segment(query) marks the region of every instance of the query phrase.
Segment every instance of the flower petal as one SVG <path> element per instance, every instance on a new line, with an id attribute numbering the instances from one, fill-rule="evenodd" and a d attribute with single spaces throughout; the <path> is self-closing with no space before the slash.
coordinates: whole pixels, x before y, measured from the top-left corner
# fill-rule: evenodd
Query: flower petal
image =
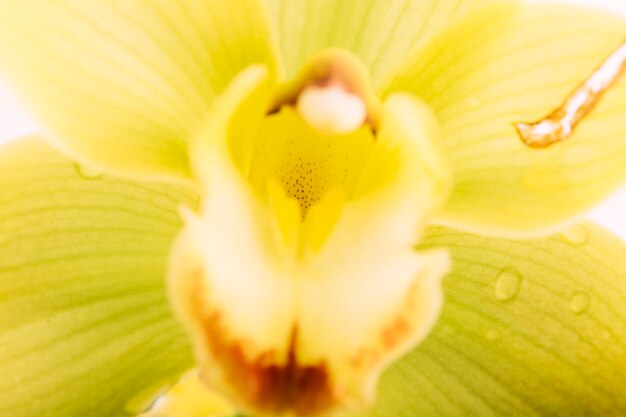
<path id="1" fill-rule="evenodd" d="M 317 52 L 328 47 L 337 47 L 349 50 L 356 55 L 366 64 L 375 82 L 398 65 L 409 49 L 425 43 L 436 33 L 477 6 L 488 3 L 493 0 L 366 0 L 362 1 L 344 0 L 265 0 L 270 4 L 287 74 L 291 76 L 312 56 Z"/>
<path id="2" fill-rule="evenodd" d="M 306 275 L 299 279 L 297 313 L 300 358 L 307 363 L 326 363 L 334 382 L 358 402 L 366 404 L 373 398 L 379 375 L 390 363 L 424 338 L 436 321 L 441 305 L 440 280 L 448 271 L 448 256 L 444 248 L 415 252 L 412 245 L 421 238 L 428 215 L 440 205 L 447 195 L 449 178 L 432 146 L 436 134 L 436 126 L 427 107 L 409 96 L 396 95 L 383 104 L 381 128 L 377 137 L 377 146 L 398 154 L 400 170 L 390 184 L 345 205 L 326 242 L 307 267 Z M 380 166 L 371 161 L 371 169 L 366 170 L 363 177 L 381 175 Z"/>
<path id="3" fill-rule="evenodd" d="M 186 142 L 215 97 L 241 69 L 255 62 L 262 62 L 271 67 L 274 61 L 265 9 L 257 0 L 226 2 L 219 0 L 150 1 L 134 0 L 93 1 L 63 0 L 52 2 L 27 0 L 18 2 L 0 1 L 0 69 L 16 87 L 17 91 L 45 128 L 48 137 L 56 147 L 75 158 L 125 174 L 164 177 L 189 175 Z"/>
<path id="4" fill-rule="evenodd" d="M 555 416 L 626 415 L 626 380 L 623 373 L 626 368 L 626 245 L 608 232 L 591 224 L 583 224 L 555 237 L 526 241 L 517 241 L 477 236 L 444 228 L 432 228 L 425 241 L 426 247 L 450 247 L 453 260 L 453 271 L 444 281 L 445 304 L 440 320 L 431 334 L 421 345 L 390 368 L 381 380 L 378 404 L 367 416 Z"/>
<path id="5" fill-rule="evenodd" d="M 351 200 L 338 189 L 332 189 L 308 210 L 303 220 L 276 180 L 270 187 L 270 198 L 263 198 L 235 165 L 243 153 L 238 134 L 254 135 L 270 97 L 265 71 L 254 66 L 236 78 L 193 143 L 194 167 L 206 190 L 199 213 L 188 212 L 185 229 L 175 247 L 170 273 L 171 297 L 192 338 L 203 379 L 232 396 L 242 408 L 256 415 L 274 415 L 291 412 L 301 416 L 314 415 L 339 407 L 365 403 L 371 400 L 379 373 L 392 360 L 420 341 L 433 325 L 441 304 L 439 281 L 449 268 L 446 250 L 413 251 L 413 246 L 423 231 L 428 216 L 445 199 L 449 177 L 436 148 L 437 125 L 427 106 L 407 95 L 396 95 L 383 104 L 380 130 Z"/>
<path id="6" fill-rule="evenodd" d="M 521 142 L 513 125 L 517 122 L 533 122 L 544 117 L 561 104 L 569 94 L 584 81 L 621 42 L 626 34 L 625 20 L 602 12 L 565 5 L 528 4 L 520 7 L 508 6 L 488 8 L 446 33 L 420 52 L 412 56 L 387 89 L 388 92 L 400 90 L 413 92 L 432 106 L 442 126 L 444 148 L 454 170 L 455 188 L 441 216 L 442 223 L 482 233 L 513 235 L 535 235 L 539 232 L 560 227 L 602 199 L 626 179 L 626 84 L 623 80 L 604 96 L 595 110 L 582 122 L 569 140 L 544 149 L 531 149 Z"/>
<path id="7" fill-rule="evenodd" d="M 37 417 L 120 416 L 141 411 L 170 380 L 193 364 L 186 338 L 170 315 L 164 283 L 164 271 L 170 245 L 181 224 L 176 208 L 179 203 L 194 204 L 195 195 L 187 189 L 156 184 L 141 184 L 100 176 L 61 157 L 38 139 L 23 139 L 0 148 L 0 370 L 0 415 L 16 417 Z"/>

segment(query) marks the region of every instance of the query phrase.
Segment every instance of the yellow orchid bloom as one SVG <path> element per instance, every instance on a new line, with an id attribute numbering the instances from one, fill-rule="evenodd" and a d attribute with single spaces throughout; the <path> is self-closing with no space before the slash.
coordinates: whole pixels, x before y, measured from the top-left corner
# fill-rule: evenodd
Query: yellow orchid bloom
<path id="1" fill-rule="evenodd" d="M 0 149 L 0 417 L 165 416 L 169 417 L 370 415 L 374 416 L 555 415 L 618 415 L 626 413 L 626 246 L 592 224 L 575 224 L 584 213 L 626 181 L 626 88 L 624 84 L 626 19 L 574 6 L 486 0 L 58 0 L 0 0 L 0 70 L 44 129 L 42 138 L 25 138 Z"/>

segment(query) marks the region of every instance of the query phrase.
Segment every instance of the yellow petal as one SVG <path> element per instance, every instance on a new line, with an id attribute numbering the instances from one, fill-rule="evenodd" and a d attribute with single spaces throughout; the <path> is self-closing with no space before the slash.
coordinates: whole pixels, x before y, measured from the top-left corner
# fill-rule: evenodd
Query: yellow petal
<path id="1" fill-rule="evenodd" d="M 522 6 L 490 7 L 444 34 L 420 52 L 410 56 L 386 91 L 410 91 L 430 104 L 442 125 L 442 143 L 454 171 L 455 185 L 450 199 L 439 218 L 443 223 L 477 232 L 517 236 L 543 233 L 566 225 L 618 187 L 626 178 L 626 86 L 624 79 L 604 96 L 595 110 L 583 120 L 568 141 L 542 149 L 532 149 L 522 143 L 513 123 L 537 121 L 558 107 L 570 93 L 583 82 L 626 37 L 625 19 L 602 12 L 566 5 L 527 4 Z"/>
<path id="2" fill-rule="evenodd" d="M 168 308 L 164 279 L 169 249 L 182 225 L 176 209 L 179 204 L 195 204 L 197 197 L 193 189 L 156 183 L 139 183 L 90 172 L 60 155 L 38 138 L 26 138 L 0 146 L 0 416 L 16 417 L 120 416 L 143 411 L 162 389 L 193 364 L 193 357 L 184 333 Z"/>
<path id="3" fill-rule="evenodd" d="M 473 9 L 492 0 L 313 0 L 266 0 L 271 7 L 275 31 L 280 45 L 287 74 L 292 75 L 316 52 L 329 47 L 337 47 L 347 49 L 356 55 L 368 66 L 375 82 L 397 66 L 408 50 L 428 42 L 438 32 Z"/>
<path id="4" fill-rule="evenodd" d="M 51 1 L 24 0 L 17 2 L 0 0 L 0 72 L 5 75 L 42 125 L 52 144 L 73 158 L 123 174 L 157 177 L 184 177 L 189 175 L 187 142 L 214 99 L 240 70 L 257 61 L 273 66 L 274 59 L 264 6 L 257 0 L 230 2 L 219 0 L 145 1 L 141 0 Z"/>
<path id="5" fill-rule="evenodd" d="M 392 366 L 381 379 L 377 405 L 370 412 L 357 415 L 374 417 L 516 416 L 626 416 L 626 380 L 623 375 L 626 364 L 626 244 L 608 231 L 589 223 L 578 225 L 562 234 L 534 240 L 513 240 L 480 236 L 440 227 L 428 229 L 423 245 L 450 247 L 453 268 L 444 281 L 445 305 L 435 329 L 421 345 Z"/>

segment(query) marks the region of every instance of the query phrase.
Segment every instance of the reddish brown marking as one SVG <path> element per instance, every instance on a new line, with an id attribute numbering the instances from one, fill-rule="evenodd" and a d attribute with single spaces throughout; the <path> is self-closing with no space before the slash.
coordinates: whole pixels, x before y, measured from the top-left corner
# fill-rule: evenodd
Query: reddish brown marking
<path id="1" fill-rule="evenodd" d="M 353 355 L 348 359 L 348 363 L 354 368 L 359 370 L 363 370 L 372 367 L 381 356 L 381 352 L 375 349 L 371 348 L 361 348 L 357 353 Z"/>
<path id="2" fill-rule="evenodd" d="M 397 345 L 406 335 L 410 330 L 410 324 L 408 320 L 404 317 L 400 315 L 388 326 L 383 330 L 382 335 L 382 340 L 383 344 L 386 349 L 391 349 Z"/>
<path id="3" fill-rule="evenodd" d="M 339 401 L 333 390 L 331 378 L 325 364 L 303 365 L 298 362 L 296 351 L 297 329 L 292 332 L 286 363 L 279 364 L 274 352 L 263 352 L 251 358 L 249 352 L 254 350 L 251 342 L 230 340 L 228 332 L 224 327 L 218 311 L 208 312 L 204 294 L 208 294 L 201 279 L 195 282 L 188 295 L 192 308 L 192 315 L 204 338 L 202 342 L 204 348 L 208 349 L 217 363 L 211 363 L 206 366 L 220 367 L 225 374 L 226 382 L 231 388 L 231 393 L 245 405 L 254 408 L 249 411 L 271 414 L 278 414 L 290 411 L 299 417 L 319 415 L 335 407 Z"/>
<path id="4" fill-rule="evenodd" d="M 356 354 L 351 356 L 348 360 L 351 365 L 357 369 L 363 370 L 373 366 L 385 356 L 394 351 L 406 338 L 410 334 L 413 324 L 410 320 L 410 315 L 418 306 L 415 297 L 415 290 L 417 286 L 417 281 L 411 285 L 406 295 L 405 301 L 394 317 L 381 331 L 379 340 L 377 344 L 362 347 Z"/>

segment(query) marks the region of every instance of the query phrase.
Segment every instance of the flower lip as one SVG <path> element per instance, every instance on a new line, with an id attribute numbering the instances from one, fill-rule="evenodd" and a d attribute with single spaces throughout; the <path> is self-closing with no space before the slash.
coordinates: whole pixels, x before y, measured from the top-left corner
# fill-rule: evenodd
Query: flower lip
<path id="1" fill-rule="evenodd" d="M 381 122 L 375 138 L 368 125 L 346 135 L 327 135 L 309 126 L 291 105 L 282 105 L 279 111 L 267 114 L 268 104 L 282 92 L 292 92 L 298 89 L 284 89 L 277 94 L 265 70 L 253 66 L 238 76 L 220 100 L 195 139 L 191 156 L 204 191 L 200 211 L 186 215 L 185 227 L 174 249 L 170 271 L 170 293 L 173 305 L 190 334 L 200 368 L 208 384 L 227 393 L 245 409 L 262 416 L 278 410 L 303 417 L 322 415 L 337 408 L 357 406 L 371 401 L 378 376 L 390 362 L 423 338 L 434 322 L 441 303 L 439 281 L 448 268 L 447 252 L 439 250 L 415 252 L 413 247 L 422 232 L 426 220 L 447 194 L 448 175 L 436 145 L 437 124 L 427 106 L 408 94 L 392 95 L 381 107 Z M 310 193 L 299 201 L 299 191 Z M 297 385 L 297 393 L 287 387 Z"/>
<path id="2" fill-rule="evenodd" d="M 225 329 L 218 312 L 207 314 L 205 307 L 206 301 L 201 298 L 206 292 L 201 280 L 195 280 L 191 285 L 201 285 L 191 292 L 192 308 L 205 337 L 204 343 L 213 351 L 215 356 L 220 358 L 230 385 L 240 387 L 237 396 L 247 404 L 254 404 L 257 411 L 262 413 L 273 414 L 291 410 L 297 415 L 316 414 L 334 406 L 339 400 L 333 390 L 331 376 L 327 364 L 322 363 L 308 364 L 300 363 L 297 356 L 298 330 L 295 326 L 290 333 L 285 363 L 277 364 L 271 351 L 252 358 L 247 354 L 248 347 L 240 341 L 227 339 L 228 329 Z M 201 378 L 211 385 L 212 376 L 201 371 Z"/>

